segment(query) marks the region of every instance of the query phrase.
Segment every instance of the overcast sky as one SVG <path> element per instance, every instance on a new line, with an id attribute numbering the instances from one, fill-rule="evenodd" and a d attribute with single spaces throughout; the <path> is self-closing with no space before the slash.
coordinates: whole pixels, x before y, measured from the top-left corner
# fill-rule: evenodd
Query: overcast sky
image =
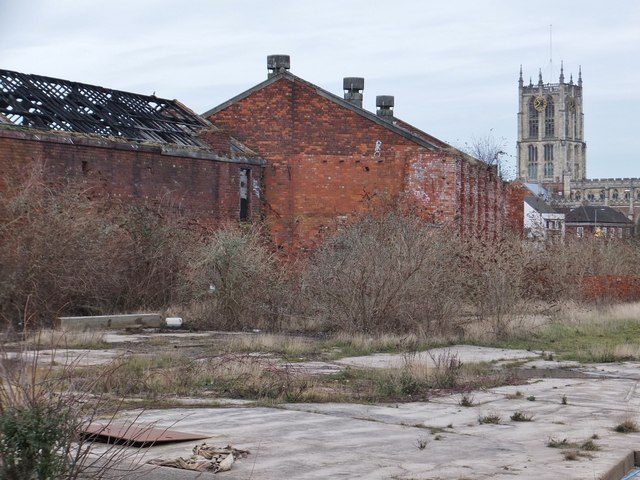
<path id="1" fill-rule="evenodd" d="M 342 77 L 365 76 L 364 107 L 374 112 L 376 95 L 394 95 L 396 116 L 458 147 L 489 135 L 505 143 L 505 151 L 515 155 L 518 74 L 521 63 L 526 81 L 542 68 L 544 82 L 558 82 L 560 63 L 563 59 L 566 79 L 582 65 L 588 177 L 640 177 L 640 155 L 637 141 L 640 137 L 640 0 L 539 0 L 527 2 L 512 0 L 311 0 L 49 0 L 0 0 L 0 68 L 72 80 L 117 89 L 179 100 L 200 114 L 266 79 L 266 57 L 270 54 L 291 54 L 291 72 L 342 97 Z"/>

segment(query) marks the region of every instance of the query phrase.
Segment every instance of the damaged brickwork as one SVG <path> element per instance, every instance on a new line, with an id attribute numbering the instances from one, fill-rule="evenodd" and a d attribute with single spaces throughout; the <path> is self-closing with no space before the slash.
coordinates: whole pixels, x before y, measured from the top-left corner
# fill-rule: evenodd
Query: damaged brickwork
<path id="1" fill-rule="evenodd" d="M 52 183 L 81 180 L 91 187 L 91 196 L 104 195 L 122 204 L 140 204 L 162 209 L 166 213 L 176 214 L 191 223 L 214 226 L 230 220 L 238 220 L 240 215 L 240 177 L 242 169 L 250 171 L 257 181 L 261 178 L 262 162 L 259 158 L 235 157 L 230 153 L 230 141 L 227 135 L 225 152 L 225 136 L 218 132 L 201 134 L 205 141 L 210 137 L 217 139 L 214 144 L 218 152 L 206 149 L 133 142 L 65 132 L 58 133 L 2 125 L 0 129 L 0 173 L 5 182 L 18 169 L 25 175 L 30 165 L 42 165 Z M 254 195 L 248 203 L 249 217 L 256 218 L 261 215 L 261 201 Z"/>
<path id="2" fill-rule="evenodd" d="M 288 248 L 311 248 L 330 231 L 341 223 L 376 208 L 408 208 L 429 222 L 452 229 L 455 234 L 493 238 L 503 234 L 506 196 L 504 184 L 497 174 L 496 169 L 470 157 L 423 132 L 394 119 L 389 123 L 287 72 L 281 73 L 205 114 L 211 122 L 241 141 L 267 161 L 264 179 L 265 211 L 268 223 L 277 243 Z"/>

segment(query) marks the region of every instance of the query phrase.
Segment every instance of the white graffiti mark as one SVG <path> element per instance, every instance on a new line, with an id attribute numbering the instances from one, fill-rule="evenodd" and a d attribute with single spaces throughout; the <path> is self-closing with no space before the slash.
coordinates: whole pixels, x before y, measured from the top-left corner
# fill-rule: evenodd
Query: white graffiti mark
<path id="1" fill-rule="evenodd" d="M 421 190 L 415 190 L 413 193 L 416 198 L 420 201 L 426 204 L 430 202 L 430 198 L 428 194 L 425 192 Z"/>
<path id="2" fill-rule="evenodd" d="M 374 157 L 379 157 L 381 154 L 382 141 L 380 140 L 376 140 L 375 144 Z"/>
<path id="3" fill-rule="evenodd" d="M 260 198 L 261 194 L 261 189 L 260 184 L 258 180 L 254 178 L 252 184 L 253 182 L 253 191 L 257 198 Z"/>
<path id="4" fill-rule="evenodd" d="M 415 175 L 415 179 L 420 182 L 424 181 L 426 176 L 426 172 L 427 170 L 425 166 L 423 165 L 415 164 L 413 167 Z"/>

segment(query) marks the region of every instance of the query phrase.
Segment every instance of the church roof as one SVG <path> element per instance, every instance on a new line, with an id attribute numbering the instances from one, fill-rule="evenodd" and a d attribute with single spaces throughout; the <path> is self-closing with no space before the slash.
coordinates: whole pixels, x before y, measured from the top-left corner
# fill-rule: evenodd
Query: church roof
<path id="1" fill-rule="evenodd" d="M 92 134 L 148 142 L 207 148 L 206 144 L 197 137 L 198 132 L 212 125 L 177 101 L 121 91 L 70 81 L 0 69 L 0 122 L 24 127 Z"/>

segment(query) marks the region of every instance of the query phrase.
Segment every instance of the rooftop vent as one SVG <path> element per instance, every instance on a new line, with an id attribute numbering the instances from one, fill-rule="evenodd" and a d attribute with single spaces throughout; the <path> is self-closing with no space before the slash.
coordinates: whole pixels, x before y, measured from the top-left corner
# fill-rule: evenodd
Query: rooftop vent
<path id="1" fill-rule="evenodd" d="M 357 107 L 362 108 L 363 102 L 364 78 L 360 77 L 345 77 L 343 80 L 344 98 L 346 101 Z"/>
<path id="2" fill-rule="evenodd" d="M 377 116 L 385 120 L 392 121 L 393 117 L 394 96 L 386 95 L 376 96 Z"/>
<path id="3" fill-rule="evenodd" d="M 281 73 L 287 72 L 290 68 L 290 55 L 269 55 L 267 58 L 268 78 L 270 78 Z"/>

